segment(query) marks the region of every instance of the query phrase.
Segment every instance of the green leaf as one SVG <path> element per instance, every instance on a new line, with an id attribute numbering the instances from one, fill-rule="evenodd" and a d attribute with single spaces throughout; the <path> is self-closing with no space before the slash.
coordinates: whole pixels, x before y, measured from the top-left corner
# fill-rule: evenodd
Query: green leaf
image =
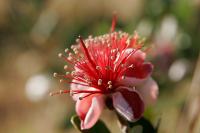
<path id="1" fill-rule="evenodd" d="M 157 125 L 156 129 L 151 123 L 151 122 L 143 117 L 141 119 L 135 122 L 129 122 L 129 127 L 133 129 L 130 131 L 134 131 L 134 128 L 140 126 L 142 126 L 142 133 L 157 133 L 158 127 Z M 159 126 L 159 123 L 158 124 Z"/>
<path id="2" fill-rule="evenodd" d="M 131 122 L 127 121 L 127 120 L 117 113 L 117 116 L 121 126 L 121 130 L 123 130 L 123 132 L 128 133 L 156 133 L 158 132 L 158 128 L 160 123 L 160 120 L 159 120 L 157 125 L 156 126 L 156 127 L 153 126 L 150 121 L 143 117 L 139 120 L 135 122 Z"/>
<path id="3" fill-rule="evenodd" d="M 103 121 L 99 120 L 98 121 L 91 129 L 83 130 L 81 130 L 80 125 L 81 122 L 78 116 L 76 115 L 75 115 L 71 117 L 71 122 L 74 127 L 75 128 L 81 132 L 82 133 L 111 133 L 107 127 L 104 123 Z"/>

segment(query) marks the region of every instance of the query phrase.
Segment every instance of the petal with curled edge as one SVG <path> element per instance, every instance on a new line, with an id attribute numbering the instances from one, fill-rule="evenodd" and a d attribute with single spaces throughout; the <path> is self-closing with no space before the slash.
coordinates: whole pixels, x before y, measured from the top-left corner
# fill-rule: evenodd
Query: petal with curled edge
<path id="1" fill-rule="evenodd" d="M 139 85 L 141 86 L 136 87 L 138 92 L 139 92 L 143 99 L 145 104 L 145 106 L 156 104 L 154 103 L 156 102 L 159 91 L 159 89 L 157 84 L 151 77 L 147 79 L 144 83 L 144 84 Z"/>
<path id="2" fill-rule="evenodd" d="M 91 128 L 98 120 L 102 111 L 104 107 L 104 99 L 102 95 L 98 94 L 96 94 L 86 97 L 81 100 L 77 100 L 76 107 L 76 111 L 81 120 L 81 128 L 82 130 Z"/>
<path id="3" fill-rule="evenodd" d="M 125 87 L 118 87 L 118 92 L 117 92 L 112 95 L 113 103 L 114 108 L 116 109 L 118 113 L 129 121 L 133 122 L 139 119 L 142 115 L 144 111 L 144 103 L 142 99 L 137 91 L 131 88 Z"/>

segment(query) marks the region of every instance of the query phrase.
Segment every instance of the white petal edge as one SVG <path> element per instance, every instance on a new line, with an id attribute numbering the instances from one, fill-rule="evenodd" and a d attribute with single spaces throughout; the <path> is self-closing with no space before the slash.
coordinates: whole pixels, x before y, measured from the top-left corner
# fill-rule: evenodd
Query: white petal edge
<path id="1" fill-rule="evenodd" d="M 133 113 L 134 113 L 130 106 L 129 105 L 123 97 L 121 93 L 119 92 L 115 92 L 117 93 L 114 93 L 112 97 L 113 97 L 113 104 L 114 108 L 118 111 L 117 112 L 128 120 L 131 121 L 136 121 L 134 118 Z"/>

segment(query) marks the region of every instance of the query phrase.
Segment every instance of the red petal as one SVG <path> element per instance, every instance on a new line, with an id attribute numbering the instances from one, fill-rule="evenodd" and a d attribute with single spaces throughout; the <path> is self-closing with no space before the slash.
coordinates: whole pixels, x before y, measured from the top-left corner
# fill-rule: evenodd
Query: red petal
<path id="1" fill-rule="evenodd" d="M 113 104 L 114 108 L 118 111 L 118 113 L 125 117 L 127 120 L 131 121 L 135 121 L 139 119 L 142 115 L 144 111 L 144 105 L 143 101 L 137 91 L 133 90 L 129 90 L 132 88 L 122 87 L 120 87 L 118 88 L 119 92 L 114 93 L 112 97 L 113 99 Z"/>
<path id="2" fill-rule="evenodd" d="M 141 50 L 137 50 L 127 61 L 127 63 L 131 65 L 132 64 L 138 64 L 143 63 L 146 57 L 146 53 L 142 52 Z"/>
<path id="3" fill-rule="evenodd" d="M 144 78 L 145 78 L 150 75 L 153 69 L 153 65 L 150 63 L 143 63 L 145 64 L 142 64 L 138 65 L 132 67 L 134 68 L 128 68 L 125 72 L 125 76 L 130 77 L 141 78 L 139 79 Z"/>

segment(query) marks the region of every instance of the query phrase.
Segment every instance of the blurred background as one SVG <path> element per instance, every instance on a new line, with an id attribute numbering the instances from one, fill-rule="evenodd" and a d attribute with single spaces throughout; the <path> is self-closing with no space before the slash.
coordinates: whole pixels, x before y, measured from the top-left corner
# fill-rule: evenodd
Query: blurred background
<path id="1" fill-rule="evenodd" d="M 160 88 L 160 93 L 158 103 L 154 106 L 147 109 L 145 116 L 151 120 L 155 125 L 161 119 L 159 130 L 162 133 L 179 133 L 200 132 L 200 121 L 199 117 L 200 111 L 200 58 L 199 54 L 200 46 L 200 0 L 104 0 L 86 0 L 82 1 L 74 0 L 0 0 L 0 105 L 0 132 L 5 133 L 40 133 L 44 132 L 51 133 L 77 133 L 70 123 L 70 118 L 74 113 L 74 101 L 67 95 L 49 97 L 48 92 L 68 88 L 66 84 L 60 84 L 58 80 L 53 78 L 52 74 L 55 72 L 63 73 L 64 61 L 57 58 L 57 54 L 74 43 L 78 35 L 82 35 L 85 38 L 91 34 L 95 36 L 107 33 L 110 29 L 113 11 L 117 11 L 117 30 L 125 31 L 131 34 L 136 30 L 140 36 L 146 37 L 146 41 L 152 48 L 149 53 L 150 59 L 155 65 L 153 76 L 159 84 Z M 119 129 L 115 120 L 116 116 L 112 112 L 105 110 L 101 118 L 108 126 L 112 132 L 118 133 Z"/>

